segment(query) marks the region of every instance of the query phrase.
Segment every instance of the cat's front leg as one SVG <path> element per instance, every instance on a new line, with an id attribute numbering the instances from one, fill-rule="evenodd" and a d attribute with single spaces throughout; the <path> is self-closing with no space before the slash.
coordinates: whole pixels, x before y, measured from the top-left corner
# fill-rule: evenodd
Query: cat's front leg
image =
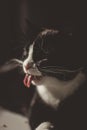
<path id="1" fill-rule="evenodd" d="M 54 130 L 54 126 L 49 122 L 44 122 L 40 124 L 35 130 Z"/>

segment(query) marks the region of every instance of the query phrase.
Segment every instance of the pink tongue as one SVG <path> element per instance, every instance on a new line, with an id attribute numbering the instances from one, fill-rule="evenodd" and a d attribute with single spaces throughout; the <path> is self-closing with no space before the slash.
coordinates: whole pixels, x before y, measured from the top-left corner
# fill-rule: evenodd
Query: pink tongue
<path id="1" fill-rule="evenodd" d="M 24 82 L 24 85 L 29 88 L 32 80 L 33 76 L 26 74 L 23 82 Z"/>

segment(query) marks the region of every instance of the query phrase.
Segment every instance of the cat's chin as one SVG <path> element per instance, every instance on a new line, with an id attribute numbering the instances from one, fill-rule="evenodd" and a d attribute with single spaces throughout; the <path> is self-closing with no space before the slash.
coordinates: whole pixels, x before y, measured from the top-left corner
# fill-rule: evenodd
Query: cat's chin
<path id="1" fill-rule="evenodd" d="M 41 84 L 43 79 L 43 76 L 34 76 L 32 82 L 31 83 L 36 86 Z"/>

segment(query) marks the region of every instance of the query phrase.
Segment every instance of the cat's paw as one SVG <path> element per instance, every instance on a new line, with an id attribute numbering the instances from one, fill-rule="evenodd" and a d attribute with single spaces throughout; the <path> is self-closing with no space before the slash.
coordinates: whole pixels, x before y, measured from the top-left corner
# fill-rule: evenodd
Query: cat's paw
<path id="1" fill-rule="evenodd" d="M 53 130 L 54 126 L 49 122 L 44 122 L 40 124 L 35 130 Z"/>

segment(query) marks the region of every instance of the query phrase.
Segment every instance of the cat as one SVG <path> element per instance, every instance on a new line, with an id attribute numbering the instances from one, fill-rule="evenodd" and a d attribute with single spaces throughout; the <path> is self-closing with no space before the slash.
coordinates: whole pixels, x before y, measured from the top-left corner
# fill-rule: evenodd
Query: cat
<path id="1" fill-rule="evenodd" d="M 70 129 L 69 125 L 62 124 L 60 124 L 60 120 L 62 120 L 60 116 L 60 114 L 63 108 L 62 107 L 63 102 L 66 106 L 67 102 L 66 102 L 69 98 L 72 102 L 71 97 L 77 93 L 80 88 L 86 81 L 86 75 L 84 72 L 84 67 L 80 66 L 76 64 L 72 64 L 73 62 L 73 50 L 75 46 L 72 43 L 72 33 L 64 34 L 66 33 L 61 33 L 60 31 L 51 29 L 46 29 L 44 30 L 38 34 L 30 46 L 28 46 L 27 53 L 28 53 L 26 58 L 23 62 L 23 69 L 25 74 L 24 83 L 26 87 L 30 87 L 31 83 L 32 84 L 37 87 L 36 88 L 36 93 L 32 101 L 29 110 L 30 108 L 29 114 L 29 118 L 32 129 L 33 130 L 52 130 L 50 129 L 59 130 L 66 130 Z M 75 129 L 74 126 L 70 126 Z M 61 126 L 64 125 L 66 125 L 65 126 Z M 67 116 L 66 119 L 67 121 Z"/>
<path id="2" fill-rule="evenodd" d="M 31 125 L 31 129 L 34 130 L 52 130 L 50 129 L 57 130 L 72 130 L 70 129 L 76 130 L 81 128 L 81 126 L 85 128 L 86 128 L 84 124 L 81 119 L 85 117 L 84 101 L 87 99 L 82 95 L 86 96 L 86 70 L 85 66 L 80 65 L 75 62 L 77 59 L 77 52 L 75 49 L 76 45 L 72 43 L 72 32 L 68 33 L 62 32 L 58 30 L 52 29 L 44 29 L 36 35 L 27 46 L 24 53 L 25 57 L 23 61 L 16 59 L 11 60 L 8 64 L 7 68 L 3 67 L 4 68 L 8 70 L 9 63 L 12 63 L 13 68 L 20 66 L 22 67 L 25 74 L 24 83 L 25 87 L 29 87 L 33 85 L 35 86 L 34 96 L 33 97 L 31 103 L 29 107 L 29 124 Z M 74 49 L 74 53 L 73 55 L 73 51 Z"/>

